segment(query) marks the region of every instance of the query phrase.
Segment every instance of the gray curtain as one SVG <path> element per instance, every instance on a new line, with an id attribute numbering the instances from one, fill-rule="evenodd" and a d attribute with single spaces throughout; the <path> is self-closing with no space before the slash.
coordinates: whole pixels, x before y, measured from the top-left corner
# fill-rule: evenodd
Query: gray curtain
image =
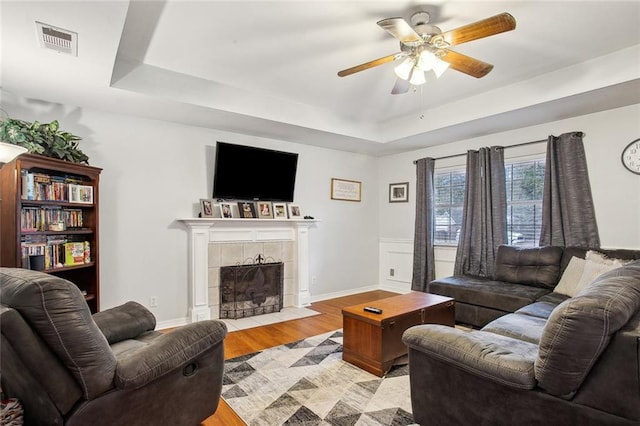
<path id="1" fill-rule="evenodd" d="M 434 247 L 434 168 L 435 160 L 432 158 L 424 158 L 416 161 L 416 207 L 415 224 L 413 270 L 412 284 L 411 290 L 427 292 L 427 284 L 435 278 Z"/>
<path id="2" fill-rule="evenodd" d="M 600 242 L 589 180 L 583 141 L 583 132 L 570 132 L 556 137 L 552 135 L 548 138 L 542 211 L 540 246 L 550 245 L 563 246 L 600 247 Z"/>
<path id="3" fill-rule="evenodd" d="M 455 262 L 454 275 L 465 274 L 487 277 L 493 277 L 496 251 L 499 245 L 506 243 L 506 190 L 504 160 L 504 149 L 500 147 L 490 147 L 474 151 L 470 150 L 467 154 L 466 181 L 462 223 Z"/>

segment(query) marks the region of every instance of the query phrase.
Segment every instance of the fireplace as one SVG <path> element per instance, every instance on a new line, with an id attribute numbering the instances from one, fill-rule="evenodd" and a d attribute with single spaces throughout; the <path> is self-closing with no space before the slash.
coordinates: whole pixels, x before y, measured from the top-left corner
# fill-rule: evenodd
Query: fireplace
<path id="1" fill-rule="evenodd" d="M 283 275 L 284 263 L 280 262 L 274 263 L 259 263 L 246 265 L 224 266 L 220 267 L 220 309 L 219 318 L 224 319 L 235 319 L 254 316 L 263 314 L 279 312 L 283 306 Z M 259 260 L 263 256 L 258 256 Z"/>
<path id="2" fill-rule="evenodd" d="M 310 305 L 311 299 L 309 268 L 310 258 L 310 229 L 319 221 L 311 219 L 236 219 L 206 218 L 184 218 L 178 220 L 184 224 L 188 232 L 188 288 L 189 296 L 188 321 L 193 322 L 219 317 L 220 308 L 219 269 L 222 265 L 240 265 L 250 254 L 268 251 L 267 256 L 274 259 L 282 259 L 285 263 L 284 290 L 283 297 L 284 307 L 294 306 L 301 307 Z M 272 251 L 274 245 L 281 245 L 278 250 Z"/>

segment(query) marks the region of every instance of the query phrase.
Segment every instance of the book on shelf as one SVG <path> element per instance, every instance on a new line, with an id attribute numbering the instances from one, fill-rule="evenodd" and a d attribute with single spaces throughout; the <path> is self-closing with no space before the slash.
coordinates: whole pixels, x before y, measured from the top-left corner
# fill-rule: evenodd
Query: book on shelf
<path id="1" fill-rule="evenodd" d="M 23 169 L 21 171 L 22 193 L 22 199 L 29 200 L 34 200 L 35 196 L 34 175 Z"/>
<path id="2" fill-rule="evenodd" d="M 89 204 L 93 204 L 93 186 L 87 184 L 81 177 L 69 175 L 52 175 L 21 169 L 22 199 L 26 200 L 61 201 Z"/>
<path id="3" fill-rule="evenodd" d="M 85 263 L 85 246 L 84 242 L 68 242 L 64 244 L 65 249 L 64 254 L 65 263 L 64 261 L 64 266 L 72 266 L 81 265 Z"/>
<path id="4" fill-rule="evenodd" d="M 51 176 L 51 199 L 59 201 L 66 201 L 69 199 L 68 194 L 68 185 L 67 178 L 63 176 Z"/>
<path id="5" fill-rule="evenodd" d="M 29 268 L 29 256 L 41 254 L 45 255 L 45 269 L 61 268 L 65 266 L 75 266 L 90 263 L 91 261 L 90 241 L 72 241 L 75 239 L 79 239 L 77 235 L 46 235 L 34 234 L 21 237 L 21 250 L 22 264 L 24 268 Z"/>
<path id="6" fill-rule="evenodd" d="M 83 209 L 75 208 L 70 209 L 59 206 L 26 206 L 21 209 L 21 232 L 48 231 L 64 231 L 69 228 L 76 229 L 83 227 Z"/>

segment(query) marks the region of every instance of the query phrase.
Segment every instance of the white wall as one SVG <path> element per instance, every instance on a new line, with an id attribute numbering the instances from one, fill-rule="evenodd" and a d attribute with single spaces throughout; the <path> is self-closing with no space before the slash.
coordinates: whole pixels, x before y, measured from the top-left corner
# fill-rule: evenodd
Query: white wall
<path id="1" fill-rule="evenodd" d="M 411 257 L 413 250 L 413 234 L 415 215 L 415 167 L 412 161 L 425 157 L 439 157 L 464 153 L 469 149 L 476 149 L 483 146 L 500 145 L 504 146 L 545 139 L 551 134 L 556 135 L 573 131 L 585 131 L 584 142 L 591 185 L 602 247 L 640 249 L 640 176 L 632 174 L 624 168 L 621 162 L 621 152 L 626 145 L 640 136 L 640 104 L 622 108 L 471 139 L 449 144 L 386 157 L 380 160 L 379 191 L 380 232 L 380 284 L 385 288 L 394 288 L 406 291 L 410 288 L 410 280 L 400 282 L 389 275 L 389 269 L 393 268 L 403 276 L 407 276 L 407 256 Z M 455 250 L 450 248 L 436 248 L 436 273 L 438 277 L 451 275 Z M 388 183 L 410 181 L 409 203 L 388 203 Z M 545 152 L 545 143 L 507 149 L 504 154 L 507 159 Z M 436 168 L 464 168 L 465 157 L 436 161 Z M 398 252 L 405 253 L 403 258 Z"/>
<path id="2" fill-rule="evenodd" d="M 310 229 L 310 274 L 314 279 L 310 289 L 314 300 L 378 287 L 378 266 L 377 158 L 278 141 L 96 111 L 5 96 L 2 106 L 11 117 L 34 121 L 48 122 L 58 118 L 62 129 L 81 136 L 80 148 L 89 155 L 91 165 L 102 168 L 100 200 L 101 309 L 105 309 L 133 299 L 148 307 L 150 296 L 157 296 L 158 307 L 152 309 L 160 323 L 181 322 L 187 315 L 187 232 L 176 219 L 197 216 L 199 198 L 211 198 L 215 147 L 216 140 L 300 153 L 294 201 L 301 205 L 302 213 L 311 215 L 321 221 Z M 332 177 L 362 181 L 362 202 L 330 201 L 330 181 Z"/>
<path id="3" fill-rule="evenodd" d="M 415 200 L 415 159 L 464 153 L 468 149 L 492 145 L 508 145 L 537 140 L 571 131 L 585 131 L 585 146 L 602 247 L 640 248 L 640 177 L 625 170 L 619 160 L 623 147 L 640 136 L 640 105 L 540 125 L 378 159 L 372 157 L 292 143 L 107 113 L 5 95 L 2 106 L 12 117 L 43 122 L 59 119 L 62 129 L 84 137 L 79 146 L 89 155 L 91 165 L 103 168 L 100 191 L 101 304 L 103 310 L 132 299 L 148 306 L 150 296 L 157 296 L 158 306 L 153 311 L 161 323 L 180 322 L 187 316 L 187 233 L 175 219 L 197 215 L 199 198 L 209 198 L 212 190 L 214 148 L 216 140 L 264 147 L 299 153 L 295 200 L 304 212 L 321 220 L 310 232 L 311 256 L 310 266 L 312 301 L 380 287 L 405 292 L 410 288 Z M 330 201 L 330 181 L 332 177 L 362 181 L 362 202 Z M 388 203 L 388 183 L 410 182 L 408 203 Z M 436 251 L 437 276 L 450 275 L 455 252 L 447 248 Z M 506 157 L 544 152 L 544 144 L 506 150 Z M 438 167 L 464 167 L 464 157 L 437 162 Z M 389 268 L 394 268 L 396 273 L 392 280 L 388 275 Z"/>

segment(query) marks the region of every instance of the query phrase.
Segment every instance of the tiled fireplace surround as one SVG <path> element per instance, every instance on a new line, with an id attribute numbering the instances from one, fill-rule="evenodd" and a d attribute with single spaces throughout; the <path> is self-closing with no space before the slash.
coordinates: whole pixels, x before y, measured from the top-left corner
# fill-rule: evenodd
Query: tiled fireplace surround
<path id="1" fill-rule="evenodd" d="M 311 220 L 238 219 L 195 218 L 191 219 L 179 219 L 186 227 L 188 232 L 189 270 L 189 317 L 192 322 L 219 317 L 219 308 L 220 302 L 219 289 L 220 267 L 251 263 L 257 254 L 266 256 L 266 262 L 275 262 L 282 261 L 284 265 L 284 292 L 283 303 L 284 307 L 301 307 L 310 305 L 309 276 L 309 228 L 316 222 Z"/>

